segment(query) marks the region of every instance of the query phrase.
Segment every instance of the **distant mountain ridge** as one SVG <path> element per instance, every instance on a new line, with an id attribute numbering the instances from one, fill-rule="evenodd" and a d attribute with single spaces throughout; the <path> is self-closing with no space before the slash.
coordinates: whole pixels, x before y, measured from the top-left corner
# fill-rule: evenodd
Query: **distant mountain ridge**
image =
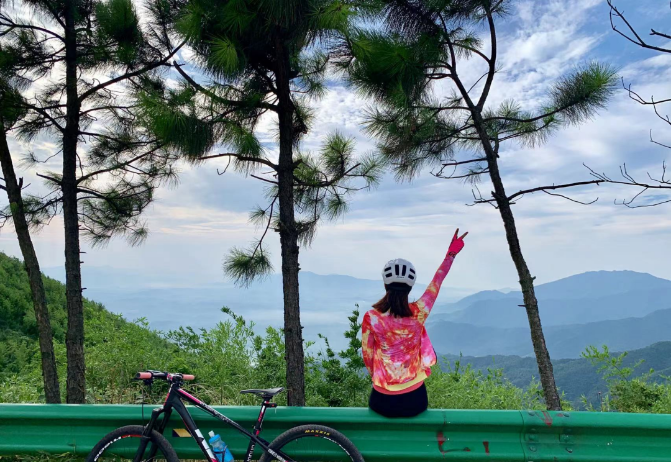
<path id="1" fill-rule="evenodd" d="M 630 317 L 641 317 L 658 310 L 670 308 L 670 291 L 672 286 L 669 280 L 658 278 L 648 274 L 629 271 L 602 271 L 584 273 L 541 285 L 534 289 L 539 301 L 540 315 L 544 326 L 586 323 L 610 319 L 615 320 Z M 484 291 L 468 296 L 453 304 L 437 306 L 430 319 L 434 322 L 445 321 L 503 328 L 526 327 L 528 324 L 525 312 L 519 305 L 523 304 L 521 292 L 511 292 L 507 294 L 497 291 Z"/>
<path id="2" fill-rule="evenodd" d="M 583 324 L 552 326 L 544 326 L 544 334 L 547 347 L 552 358 L 578 358 L 588 345 L 606 345 L 612 350 L 626 350 L 644 347 L 658 341 L 667 341 L 671 339 L 669 326 L 671 310 L 657 310 L 641 318 L 628 318 L 617 320 L 607 320 Z M 484 356 L 495 352 L 502 355 L 533 356 L 534 353 L 528 328 L 500 328 L 442 321 L 427 323 L 427 330 L 435 350 L 442 354 L 462 354 L 472 356 Z"/>
<path id="3" fill-rule="evenodd" d="M 234 312 L 255 323 L 255 329 L 261 334 L 268 326 L 283 327 L 283 300 L 281 275 L 275 274 L 254 283 L 248 288 L 237 287 L 223 276 L 220 282 L 183 280 L 174 274 L 166 276 L 156 274 L 142 275 L 136 272 L 107 267 L 84 266 L 83 268 L 83 284 L 87 289 L 84 295 L 103 304 L 109 311 L 122 314 L 128 321 L 143 317 L 148 320 L 152 328 L 163 330 L 175 329 L 181 326 L 190 326 L 196 328 L 209 327 L 218 321 L 228 318 L 219 310 L 224 306 L 231 308 Z M 305 340 L 317 341 L 322 346 L 318 333 L 328 337 L 332 347 L 338 351 L 345 348 L 347 341 L 342 334 L 348 329 L 348 317 L 359 303 L 361 314 L 384 295 L 383 281 L 362 279 L 344 275 L 323 275 L 301 270 L 299 277 L 301 316 Z M 473 291 L 443 286 L 439 299 L 444 303 L 458 300 Z M 58 280 L 64 281 L 63 268 L 45 268 L 44 273 Z M 411 296 L 419 297 L 425 289 L 425 285 L 417 283 Z"/>
<path id="4" fill-rule="evenodd" d="M 602 325 L 603 321 L 645 317 L 655 312 L 670 309 L 670 281 L 646 274 L 629 271 L 600 271 L 581 274 L 537 286 L 541 317 L 552 357 L 576 357 L 590 343 L 605 341 L 611 348 L 626 349 L 642 347 L 659 340 L 670 340 L 660 329 L 666 315 L 658 313 L 655 321 L 649 318 L 635 320 L 633 326 L 643 326 L 637 331 L 628 332 L 628 322 Z M 283 319 L 281 275 L 273 275 L 246 288 L 235 287 L 233 283 L 222 278 L 221 282 L 202 281 L 196 285 L 187 279 L 181 281 L 179 276 L 143 275 L 113 268 L 84 266 L 83 270 L 87 296 L 102 303 L 112 312 L 120 313 L 128 320 L 145 317 L 153 328 L 164 330 L 174 329 L 180 326 L 207 327 L 226 317 L 219 309 L 224 305 L 256 324 L 255 328 L 261 333 L 268 325 L 281 328 Z M 437 304 L 428 321 L 427 327 L 437 352 L 482 355 L 496 353 L 526 356 L 532 353 L 527 319 L 519 292 L 484 291 L 471 294 L 468 290 L 443 286 Z M 346 342 L 342 334 L 347 328 L 349 315 L 358 303 L 362 314 L 383 295 L 382 282 L 341 275 L 323 275 L 302 271 L 300 275 L 301 315 L 305 340 L 318 340 L 318 333 L 328 337 L 334 350 L 345 348 Z M 47 269 L 45 273 L 62 280 L 62 269 Z M 419 297 L 425 287 L 418 283 L 411 294 L 411 299 Z M 648 326 L 656 333 L 649 338 L 643 331 Z M 621 338 L 610 334 L 609 328 L 621 332 Z"/>
<path id="5" fill-rule="evenodd" d="M 580 274 L 538 286 L 535 291 L 539 302 L 539 309 L 546 342 L 552 358 L 577 358 L 588 345 L 607 345 L 613 350 L 626 350 L 644 347 L 654 342 L 670 340 L 671 282 L 648 274 L 629 271 L 600 271 Z M 527 317 L 520 292 L 481 291 L 455 303 L 436 307 L 426 324 L 436 352 L 479 356 L 493 353 L 524 356 L 533 355 Z"/>

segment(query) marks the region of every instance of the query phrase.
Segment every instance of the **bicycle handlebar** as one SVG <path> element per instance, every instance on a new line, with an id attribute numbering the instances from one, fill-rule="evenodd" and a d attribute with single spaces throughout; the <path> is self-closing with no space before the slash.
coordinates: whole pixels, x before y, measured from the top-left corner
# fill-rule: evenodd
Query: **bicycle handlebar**
<path id="1" fill-rule="evenodd" d="M 175 373 L 156 371 L 143 371 L 137 373 L 134 378 L 136 380 L 150 380 L 157 379 L 164 380 L 169 382 L 180 381 L 190 381 L 195 379 L 195 375 L 187 374 Z"/>

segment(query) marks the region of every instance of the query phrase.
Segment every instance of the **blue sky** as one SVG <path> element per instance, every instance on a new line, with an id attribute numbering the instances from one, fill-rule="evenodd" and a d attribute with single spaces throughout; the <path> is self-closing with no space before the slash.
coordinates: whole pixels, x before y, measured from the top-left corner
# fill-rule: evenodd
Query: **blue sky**
<path id="1" fill-rule="evenodd" d="M 444 254 L 455 227 L 469 232 L 466 246 L 449 277 L 449 285 L 480 290 L 516 286 L 517 277 L 509 256 L 499 212 L 486 205 L 467 207 L 472 197 L 470 186 L 457 181 L 438 180 L 424 172 L 411 182 L 399 184 L 388 174 L 377 189 L 357 193 L 345 218 L 322 226 L 312 247 L 301 252 L 301 268 L 321 274 L 344 274 L 376 280 L 384 261 L 400 256 L 415 262 L 422 282 L 428 282 Z M 544 92 L 554 81 L 581 64 L 595 59 L 618 67 L 620 75 L 643 96 L 670 97 L 670 56 L 639 49 L 610 30 L 607 2 L 600 0 L 514 2 L 510 16 L 499 21 L 499 66 L 490 101 L 493 105 L 511 97 L 530 109 L 543 102 Z M 217 176 L 216 168 L 224 165 L 212 162 L 197 169 L 183 165 L 179 187 L 159 190 L 157 201 L 146 214 L 151 236 L 141 247 L 132 248 L 119 238 L 106 247 L 93 249 L 83 242 L 85 265 L 129 269 L 155 278 L 180 279 L 184 285 L 221 281 L 223 256 L 234 246 L 246 246 L 257 233 L 248 220 L 249 209 L 264 202 L 263 187 L 257 180 L 233 173 Z M 613 204 L 637 192 L 623 187 L 601 186 L 567 192 L 578 200 L 601 199 L 589 207 L 541 194 L 528 196 L 514 206 L 522 246 L 532 272 L 542 283 L 585 271 L 628 269 L 670 278 L 670 206 L 630 209 Z M 656 118 L 652 110 L 632 102 L 625 91 L 618 91 L 606 110 L 587 123 L 559 131 L 545 145 L 533 149 L 511 144 L 502 147 L 500 165 L 507 191 L 590 178 L 582 163 L 616 178 L 620 164 L 626 163 L 634 177 L 645 179 L 647 171 L 658 176 L 663 161 L 670 165 L 670 151 L 648 142 L 650 128 L 655 139 L 670 144 L 670 127 Z M 327 95 L 315 104 L 316 122 L 302 149 L 315 149 L 329 132 L 338 130 L 356 139 L 358 152 L 364 154 L 376 146 L 361 130 L 364 109 L 373 104 L 338 81 L 331 81 Z M 615 3 L 625 9 L 632 24 L 645 31 L 652 27 L 669 32 L 670 3 L 659 1 L 634 2 L 625 0 Z M 63 265 L 62 223 L 58 217 L 34 239 L 43 268 Z M 18 158 L 29 150 L 46 158 L 56 147 L 46 139 L 30 145 L 13 140 L 11 148 Z M 20 255 L 13 230 L 8 226 L 0 232 L 0 250 L 12 255 Z M 463 77 L 477 79 L 481 71 L 475 60 L 464 63 Z M 260 135 L 268 144 L 271 156 L 274 149 L 270 123 L 260 126 Z M 275 267 L 280 268 L 278 239 L 273 235 L 269 241 Z M 20 173 L 39 190 L 39 182 L 31 170 Z M 479 187 L 486 193 L 491 190 L 487 180 Z M 180 59 L 188 63 L 189 53 L 183 53 Z"/>

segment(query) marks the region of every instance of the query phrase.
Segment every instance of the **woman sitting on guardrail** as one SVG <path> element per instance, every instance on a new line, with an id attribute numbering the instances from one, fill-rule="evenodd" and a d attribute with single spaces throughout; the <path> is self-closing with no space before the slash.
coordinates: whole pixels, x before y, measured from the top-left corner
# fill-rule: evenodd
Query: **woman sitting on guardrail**
<path id="1" fill-rule="evenodd" d="M 424 380 L 429 376 L 431 366 L 435 364 L 437 359 L 424 325 L 438 295 L 441 284 L 449 271 L 456 256 L 464 246 L 463 239 L 468 233 L 458 237 L 458 229 L 454 235 L 445 258 L 423 295 L 413 303 L 408 303 L 408 296 L 417 278 L 416 270 L 409 261 L 402 259 L 391 260 L 384 267 L 382 274 L 386 290 L 385 296 L 379 301 L 364 315 L 362 327 L 362 348 L 364 362 L 372 378 L 373 386 L 369 401 L 369 408 L 386 417 L 411 417 L 419 414 L 427 409 L 428 401 Z"/>

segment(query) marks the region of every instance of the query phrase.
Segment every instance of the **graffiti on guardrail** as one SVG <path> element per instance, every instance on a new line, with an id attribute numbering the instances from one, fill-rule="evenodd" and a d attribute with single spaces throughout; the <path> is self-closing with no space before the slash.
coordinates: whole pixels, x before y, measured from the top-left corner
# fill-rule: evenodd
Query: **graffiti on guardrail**
<path id="1" fill-rule="evenodd" d="M 443 431 L 439 430 L 436 435 L 438 446 L 439 451 L 444 455 L 449 453 L 456 452 L 471 452 L 471 448 L 467 447 L 459 448 L 455 448 L 451 449 L 446 447 L 449 440 L 444 434 Z M 482 441 L 483 446 L 484 448 L 485 454 L 490 454 L 490 447 L 488 441 Z"/>
<path id="2" fill-rule="evenodd" d="M 554 417 L 549 411 L 528 411 L 529 414 L 535 416 L 539 418 L 549 427 L 553 425 Z M 569 418 L 571 414 L 563 412 L 554 412 L 556 418 Z"/>
<path id="3" fill-rule="evenodd" d="M 442 431 L 437 431 L 436 438 L 438 443 L 438 447 L 441 454 L 445 454 L 453 452 L 469 452 L 472 450 L 468 447 L 458 448 L 452 449 L 444 448 L 444 444 L 446 444 L 450 439 L 445 437 Z"/>

